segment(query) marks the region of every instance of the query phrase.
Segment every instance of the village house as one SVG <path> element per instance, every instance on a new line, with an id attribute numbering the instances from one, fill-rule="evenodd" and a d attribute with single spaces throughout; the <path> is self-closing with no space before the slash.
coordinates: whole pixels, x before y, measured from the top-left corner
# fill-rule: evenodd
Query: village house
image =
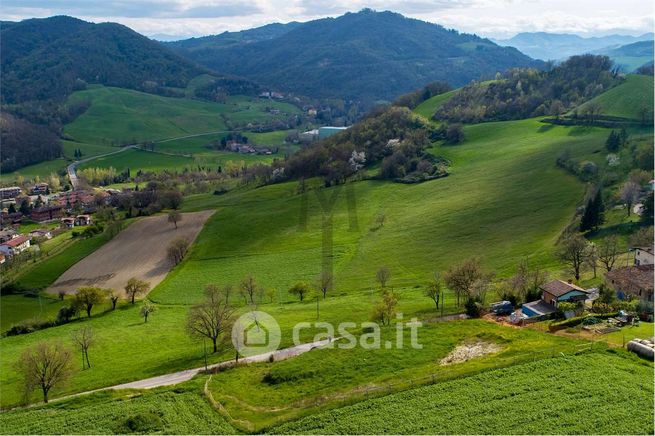
<path id="1" fill-rule="evenodd" d="M 91 216 L 87 214 L 83 214 L 81 215 L 77 215 L 75 218 L 75 226 L 84 226 L 89 225 L 92 223 Z"/>
<path id="2" fill-rule="evenodd" d="M 1 200 L 12 199 L 17 197 L 20 196 L 21 192 L 22 192 L 20 187 L 15 186 L 11 187 L 0 188 L 0 198 Z"/>
<path id="3" fill-rule="evenodd" d="M 11 257 L 18 254 L 22 252 L 30 247 L 30 240 L 28 236 L 24 235 L 19 235 L 19 236 L 10 240 L 0 244 L 0 253 L 1 253 L 8 257 Z"/>
<path id="4" fill-rule="evenodd" d="M 29 191 L 31 195 L 37 195 L 48 194 L 49 192 L 49 187 L 48 183 L 38 183 L 36 184 L 30 188 L 30 191 Z"/>
<path id="5" fill-rule="evenodd" d="M 4 254 L 0 253 L 0 265 L 5 264 L 6 260 L 6 256 Z"/>
<path id="6" fill-rule="evenodd" d="M 74 228 L 75 224 L 75 218 L 70 217 L 66 217 L 61 219 L 61 227 L 64 228 Z"/>
<path id="7" fill-rule="evenodd" d="M 556 312 L 559 303 L 564 302 L 571 302 L 586 301 L 589 297 L 590 291 L 581 288 L 571 283 L 560 280 L 555 280 L 541 286 L 542 296 L 540 300 L 522 304 L 522 313 L 528 317 L 540 317 L 549 315 Z"/>
<path id="8" fill-rule="evenodd" d="M 49 230 L 45 229 L 35 229 L 37 230 L 32 230 L 29 234 L 31 238 L 41 238 L 50 239 L 52 238 L 52 234 Z"/>
<path id="9" fill-rule="evenodd" d="M 654 264 L 648 264 L 646 265 L 638 265 L 627 267 L 622 267 L 614 269 L 606 274 L 606 282 L 611 288 L 615 290 L 619 299 L 624 299 L 630 296 L 636 297 L 643 301 L 653 303 L 654 287 L 653 283 L 654 271 Z"/>
<path id="10" fill-rule="evenodd" d="M 635 266 L 644 265 L 651 265 L 655 264 L 655 255 L 654 257 L 653 247 L 635 247 L 634 264 Z"/>
<path id="11" fill-rule="evenodd" d="M 35 209 L 31 212 L 30 217 L 33 221 L 39 222 L 43 222 L 50 221 L 58 219 L 62 217 L 64 213 L 63 206 L 59 205 L 55 205 L 51 206 L 47 206 Z"/>

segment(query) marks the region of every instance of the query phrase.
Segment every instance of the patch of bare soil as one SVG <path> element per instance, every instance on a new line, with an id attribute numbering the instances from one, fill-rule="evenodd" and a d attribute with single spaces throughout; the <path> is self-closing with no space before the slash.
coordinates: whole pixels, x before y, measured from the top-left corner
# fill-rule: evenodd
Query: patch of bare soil
<path id="1" fill-rule="evenodd" d="M 54 284 L 46 290 L 54 294 L 63 291 L 73 294 L 80 286 L 95 286 L 122 291 L 128 280 L 133 277 L 147 281 L 152 288 L 162 281 L 173 266 L 167 257 L 167 249 L 172 240 L 183 237 L 193 242 L 207 220 L 214 211 L 203 211 L 183 214 L 177 229 L 167 221 L 166 215 L 143 218 L 132 224 L 99 249 L 74 265 L 60 276 Z"/>
<path id="2" fill-rule="evenodd" d="M 447 365 L 466 362 L 466 361 L 486 355 L 496 353 L 501 351 L 501 347 L 494 343 L 483 341 L 476 341 L 478 342 L 463 344 L 458 346 L 444 358 L 440 362 L 441 365 Z"/>

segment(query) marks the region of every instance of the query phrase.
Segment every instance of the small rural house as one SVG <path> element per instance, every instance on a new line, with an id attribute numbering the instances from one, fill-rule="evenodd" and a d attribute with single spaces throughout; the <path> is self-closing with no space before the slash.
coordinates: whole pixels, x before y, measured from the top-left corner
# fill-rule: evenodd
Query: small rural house
<path id="1" fill-rule="evenodd" d="M 584 301 L 588 299 L 590 292 L 575 285 L 561 280 L 555 280 L 541 286 L 542 298 L 539 300 L 523 304 L 522 307 L 522 313 L 528 317 L 543 317 L 551 314 L 557 312 L 557 307 L 560 302 L 571 302 Z"/>
<path id="2" fill-rule="evenodd" d="M 35 195 L 48 194 L 49 192 L 49 187 L 48 183 L 36 183 L 35 185 L 31 187 L 29 191 L 31 195 Z"/>
<path id="3" fill-rule="evenodd" d="M 653 247 L 635 247 L 634 264 L 635 266 L 644 265 L 651 265 L 655 264 L 655 256 L 653 251 Z"/>
<path id="4" fill-rule="evenodd" d="M 653 303 L 654 287 L 653 283 L 654 273 L 654 264 L 648 265 L 637 265 L 629 267 L 622 267 L 614 269 L 606 274 L 606 281 L 608 285 L 616 291 L 618 299 L 625 299 L 630 295 L 640 299 L 640 300 Z"/>
<path id="5" fill-rule="evenodd" d="M 30 237 L 35 238 L 41 238 L 50 239 L 52 238 L 52 234 L 49 230 L 45 229 L 37 229 L 35 230 L 34 230 L 29 233 Z"/>
<path id="6" fill-rule="evenodd" d="M 19 236 L 10 240 L 0 244 L 0 253 L 1 253 L 8 257 L 11 257 L 22 252 L 30 247 L 30 241 L 28 236 L 24 235 L 19 235 Z"/>
<path id="7" fill-rule="evenodd" d="M 61 219 L 61 226 L 64 228 L 73 228 L 75 225 L 75 218 L 70 217 L 66 217 Z"/>
<path id="8" fill-rule="evenodd" d="M 77 226 L 84 226 L 89 225 L 92 223 L 91 216 L 86 214 L 81 214 L 83 215 L 78 215 L 76 216 L 74 224 Z"/>

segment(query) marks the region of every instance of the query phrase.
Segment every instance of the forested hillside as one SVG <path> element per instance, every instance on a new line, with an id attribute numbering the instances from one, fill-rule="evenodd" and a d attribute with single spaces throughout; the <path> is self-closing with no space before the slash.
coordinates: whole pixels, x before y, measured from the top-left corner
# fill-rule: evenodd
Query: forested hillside
<path id="1" fill-rule="evenodd" d="M 256 40 L 246 38 L 228 44 L 219 36 L 214 39 L 203 38 L 169 43 L 179 53 L 210 68 L 245 77 L 277 89 L 322 98 L 356 99 L 372 103 L 379 100 L 390 100 L 430 82 L 440 80 L 458 86 L 483 77 L 492 77 L 497 72 L 513 67 L 541 67 L 541 63 L 533 60 L 512 48 L 502 48 L 487 39 L 447 29 L 438 25 L 404 17 L 395 13 L 364 10 L 358 13 L 348 13 L 337 18 L 327 18 L 300 24 L 276 37 Z"/>
<path id="2" fill-rule="evenodd" d="M 582 55 L 572 57 L 562 64 L 547 71 L 540 71 L 533 69 L 511 69 L 497 80 L 486 82 L 476 82 L 464 87 L 438 109 L 435 115 L 435 119 L 469 123 L 473 122 L 511 120 L 539 116 L 548 114 L 557 116 L 621 83 L 621 79 L 616 71 L 612 69 L 612 63 L 607 56 Z"/>

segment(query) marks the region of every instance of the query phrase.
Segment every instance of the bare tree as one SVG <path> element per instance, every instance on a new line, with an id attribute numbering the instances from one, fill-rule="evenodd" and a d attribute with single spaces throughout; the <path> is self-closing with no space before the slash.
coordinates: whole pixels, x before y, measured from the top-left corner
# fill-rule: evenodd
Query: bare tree
<path id="1" fill-rule="evenodd" d="M 442 290 L 442 281 L 441 276 L 439 272 L 435 272 L 431 281 L 426 288 L 424 292 L 424 295 L 432 300 L 435 303 L 437 310 L 439 307 L 440 298 Z"/>
<path id="2" fill-rule="evenodd" d="M 628 216 L 631 214 L 632 207 L 634 203 L 638 201 L 641 189 L 639 185 L 632 181 L 627 181 L 622 187 L 620 192 L 620 196 L 621 200 L 626 204 Z"/>
<path id="3" fill-rule="evenodd" d="M 24 380 L 25 394 L 26 401 L 34 389 L 40 389 L 43 395 L 44 402 L 48 404 L 48 396 L 51 389 L 64 383 L 70 376 L 72 372 L 72 367 L 71 363 L 72 355 L 70 350 L 64 347 L 61 341 L 52 343 L 41 342 L 24 350 L 16 364 L 16 369 L 22 376 Z"/>
<path id="4" fill-rule="evenodd" d="M 180 237 L 173 240 L 170 244 L 167 249 L 167 256 L 173 265 L 176 265 L 180 263 L 188 251 L 190 244 L 189 240 L 183 237 Z"/>
<path id="5" fill-rule="evenodd" d="M 205 297 L 203 302 L 192 307 L 189 312 L 187 320 L 187 330 L 191 336 L 211 339 L 213 346 L 213 351 L 217 352 L 220 342 L 225 340 L 229 333 L 232 324 L 234 320 L 234 310 L 230 305 L 226 303 L 224 297 L 216 286 L 207 286 L 204 293 Z"/>
<path id="6" fill-rule="evenodd" d="M 60 301 L 63 301 L 66 295 L 66 291 L 62 290 L 58 291 L 58 294 Z"/>
<path id="7" fill-rule="evenodd" d="M 119 293 L 116 290 L 112 289 L 106 289 L 105 291 L 112 305 L 112 310 L 115 310 L 120 297 Z"/>
<path id="8" fill-rule="evenodd" d="M 619 241 L 616 235 L 612 235 L 602 239 L 598 246 L 598 261 L 603 265 L 607 272 L 611 271 L 619 257 L 620 253 Z"/>
<path id="9" fill-rule="evenodd" d="M 148 317 L 153 313 L 157 311 L 157 306 L 150 302 L 151 301 L 145 300 L 147 301 L 144 301 L 141 307 L 140 312 L 141 316 L 144 318 L 144 323 L 148 323 Z"/>
<path id="10" fill-rule="evenodd" d="M 586 239 L 579 234 L 575 233 L 576 234 L 570 234 L 564 237 L 556 253 L 561 262 L 570 267 L 576 279 L 579 280 L 581 275 L 581 271 L 584 265 L 588 255 L 589 245 Z"/>
<path id="11" fill-rule="evenodd" d="M 126 294 L 131 301 L 132 304 L 135 304 L 135 297 L 139 295 L 144 294 L 148 292 L 150 288 L 150 283 L 146 282 L 133 277 L 129 279 L 124 289 Z"/>
<path id="12" fill-rule="evenodd" d="M 376 273 L 376 279 L 382 289 L 384 289 L 391 276 L 391 272 L 389 268 L 385 266 L 381 266 Z"/>
<path id="13" fill-rule="evenodd" d="M 246 304 L 255 304 L 256 297 L 261 293 L 260 287 L 255 280 L 252 275 L 248 275 L 241 281 L 240 286 L 241 293 L 245 300 Z"/>
<path id="14" fill-rule="evenodd" d="M 173 223 L 175 227 L 176 230 L 178 227 L 177 223 L 182 220 L 182 216 L 179 211 L 175 210 L 172 211 L 168 213 L 168 221 L 169 223 Z"/>
<path id="15" fill-rule="evenodd" d="M 82 369 L 85 370 L 85 365 L 89 368 L 91 367 L 90 362 L 88 355 L 88 351 L 90 347 L 94 342 L 94 337 L 93 330 L 89 327 L 86 326 L 79 329 L 71 332 L 71 337 L 74 343 L 80 348 L 82 355 Z"/>
<path id="16" fill-rule="evenodd" d="M 328 271 L 323 271 L 318 275 L 317 282 L 318 288 L 322 293 L 325 300 L 328 291 L 332 290 L 334 278 L 332 273 Z"/>
<path id="17" fill-rule="evenodd" d="M 93 306 L 101 304 L 105 301 L 106 295 L 105 291 L 101 288 L 90 286 L 78 288 L 75 298 L 76 303 L 81 307 L 85 309 L 88 317 L 91 317 L 91 313 Z"/>
<path id="18" fill-rule="evenodd" d="M 455 292 L 457 300 L 457 306 L 460 306 L 461 297 L 463 296 L 470 300 L 475 294 L 474 290 L 479 290 L 492 279 L 493 274 L 483 271 L 479 257 L 473 257 L 466 260 L 460 264 L 451 266 L 444 275 L 444 280 L 447 286 Z"/>
<path id="19" fill-rule="evenodd" d="M 588 267 L 592 269 L 593 273 L 593 278 L 597 278 L 597 271 L 599 260 L 599 255 L 597 246 L 593 242 L 588 245 L 587 257 L 586 255 L 585 263 Z"/>

